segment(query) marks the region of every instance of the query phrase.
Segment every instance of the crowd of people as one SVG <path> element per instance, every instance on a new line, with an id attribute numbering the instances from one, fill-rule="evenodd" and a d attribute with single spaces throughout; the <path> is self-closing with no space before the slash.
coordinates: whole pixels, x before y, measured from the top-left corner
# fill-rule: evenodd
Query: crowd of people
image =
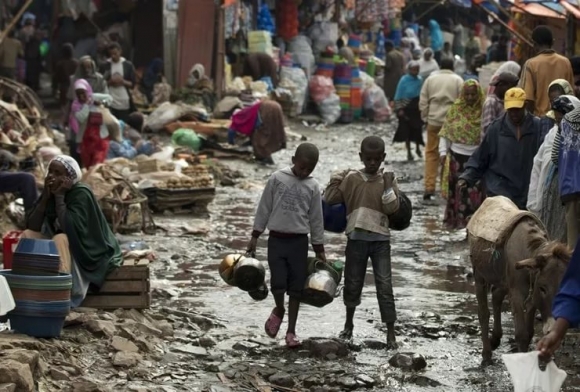
<path id="1" fill-rule="evenodd" d="M 538 26 L 532 34 L 536 55 L 525 63 L 523 67 L 512 61 L 504 61 L 494 74 L 485 93 L 476 76 L 457 74 L 457 59 L 447 55 L 448 48 L 443 44 L 439 56 L 434 48 L 423 49 L 422 59 L 406 61 L 403 52 L 387 42 L 387 63 L 406 68 L 406 73 L 400 75 L 387 67 L 385 75 L 385 93 L 391 94 L 398 125 L 393 141 L 406 143 L 408 161 L 415 160 L 411 144 L 415 144 L 415 156 L 422 157 L 421 146 L 425 144 L 424 202 L 436 200 L 436 184 L 441 179 L 441 194 L 447 201 L 443 222 L 450 229 L 464 228 L 485 197 L 500 195 L 508 197 L 519 207 L 536 213 L 548 227 L 550 238 L 567 241 L 572 248 L 577 238 L 576 180 L 571 170 L 564 171 L 563 164 L 568 169 L 575 155 L 565 151 L 573 142 L 569 136 L 567 145 L 562 145 L 563 135 L 573 134 L 576 107 L 574 61 L 560 55 L 553 50 L 553 34 L 547 26 Z M 496 60 L 505 59 L 497 53 L 504 51 L 504 40 L 499 40 L 490 47 L 488 56 Z M 479 61 L 480 50 L 475 50 L 468 42 L 465 48 L 473 61 Z M 566 228 L 558 223 L 563 216 L 568 223 Z M 422 132 L 426 131 L 426 144 Z"/>

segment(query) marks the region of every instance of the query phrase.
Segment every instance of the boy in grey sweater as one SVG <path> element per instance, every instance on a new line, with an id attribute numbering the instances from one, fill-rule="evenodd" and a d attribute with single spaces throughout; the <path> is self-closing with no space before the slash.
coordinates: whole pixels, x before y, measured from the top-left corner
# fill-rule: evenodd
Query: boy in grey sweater
<path id="1" fill-rule="evenodd" d="M 269 179 L 260 200 L 255 219 L 253 233 L 247 249 L 250 254 L 255 252 L 258 238 L 267 228 L 269 229 L 268 250 L 268 262 L 271 273 L 271 289 L 276 305 L 265 324 L 265 332 L 273 338 L 278 334 L 285 313 L 284 300 L 285 292 L 289 295 L 288 309 L 289 313 L 288 327 L 285 338 L 287 346 L 291 348 L 298 347 L 300 343 L 296 336 L 295 328 L 299 309 L 301 295 L 307 276 L 308 234 L 310 233 L 312 246 L 318 259 L 326 261 L 324 249 L 324 229 L 321 194 L 319 184 L 310 176 L 318 163 L 319 153 L 317 147 L 309 142 L 299 145 L 292 160 L 293 166 L 274 172 Z"/>

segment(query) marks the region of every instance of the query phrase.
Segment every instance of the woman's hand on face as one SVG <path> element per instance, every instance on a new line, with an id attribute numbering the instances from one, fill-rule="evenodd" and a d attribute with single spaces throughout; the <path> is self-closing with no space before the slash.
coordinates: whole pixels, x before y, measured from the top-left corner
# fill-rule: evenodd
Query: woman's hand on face
<path id="1" fill-rule="evenodd" d="M 67 191 L 71 189 L 73 184 L 72 180 L 68 177 L 64 177 L 59 183 L 53 190 L 53 194 L 58 195 L 64 195 Z"/>

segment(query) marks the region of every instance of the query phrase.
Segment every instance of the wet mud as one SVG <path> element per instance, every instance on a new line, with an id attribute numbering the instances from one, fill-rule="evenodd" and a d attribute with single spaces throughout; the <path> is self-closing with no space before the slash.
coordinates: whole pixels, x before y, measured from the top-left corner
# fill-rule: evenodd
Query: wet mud
<path id="1" fill-rule="evenodd" d="M 197 366 L 195 382 L 175 390 L 252 391 L 252 374 L 275 385 L 287 383 L 284 390 L 343 390 L 360 389 L 390 391 L 511 391 L 513 388 L 500 354 L 510 352 L 513 327 L 507 303 L 503 314 L 504 336 L 501 346 L 494 353 L 494 366 L 480 369 L 481 353 L 477 308 L 468 260 L 465 231 L 449 232 L 442 228 L 443 204 L 425 205 L 422 201 L 424 161 L 407 162 L 403 145 L 391 145 L 392 126 L 358 124 L 319 131 L 294 127 L 320 148 L 320 162 L 313 174 L 324 187 L 333 170 L 360 167 L 358 148 L 363 137 L 372 134 L 384 137 L 387 142 L 388 168 L 396 171 L 401 189 L 408 194 L 414 205 L 413 224 L 405 231 L 392 233 L 392 270 L 398 316 L 397 329 L 400 352 L 421 354 L 427 366 L 419 371 L 402 369 L 391 365 L 389 361 L 397 352 L 385 350 L 385 333 L 382 329 L 370 263 L 361 306 L 357 309 L 353 343 L 345 348 L 326 342 L 321 353 L 316 350 L 316 339 L 301 349 L 291 351 L 284 348 L 282 332 L 277 340 L 269 339 L 262 329 L 273 306 L 272 296 L 261 302 L 253 301 L 247 293 L 227 285 L 220 278 L 216 268 L 225 254 L 244 251 L 251 232 L 254 210 L 265 181 L 272 170 L 288 165 L 297 142 L 289 143 L 289 149 L 276 154 L 274 167 L 257 166 L 248 162 L 230 161 L 225 163 L 245 174 L 234 186 L 220 188 L 207 217 L 158 216 L 155 221 L 167 229 L 167 234 L 143 238 L 158 252 L 158 261 L 152 264 L 155 279 L 152 283 L 155 307 L 190 310 L 213 316 L 222 325 L 204 334 L 214 342 L 208 350 L 210 357 Z M 337 337 L 344 323 L 344 307 L 340 297 L 322 309 L 303 305 L 299 316 L 297 334 L 302 339 Z M 576 339 L 573 335 L 557 363 L 571 373 L 563 391 L 576 390 L 578 360 L 572 354 Z M 332 260 L 344 260 L 345 237 L 327 232 L 327 257 Z M 198 228 L 206 234 L 185 237 L 179 227 L 185 225 Z M 257 258 L 266 261 L 266 238 L 259 241 Z M 188 336 L 188 332 L 176 330 L 176 335 Z"/>

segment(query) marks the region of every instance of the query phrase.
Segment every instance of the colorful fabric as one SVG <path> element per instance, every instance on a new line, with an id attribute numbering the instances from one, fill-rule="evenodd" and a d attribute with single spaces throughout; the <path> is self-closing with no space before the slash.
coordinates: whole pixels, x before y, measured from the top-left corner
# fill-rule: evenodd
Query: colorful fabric
<path id="1" fill-rule="evenodd" d="M 254 131 L 258 117 L 261 105 L 261 103 L 258 103 L 243 109 L 235 113 L 232 117 L 232 122 L 229 129 L 235 130 L 234 131 L 247 136 L 250 136 Z"/>
<path id="2" fill-rule="evenodd" d="M 457 143 L 467 145 L 479 145 L 481 134 L 481 127 L 482 109 L 485 96 L 483 90 L 477 81 L 472 79 L 464 82 L 460 97 L 450 108 L 447 114 L 439 135 L 449 140 L 453 143 Z M 478 100 L 472 105 L 468 105 L 465 99 L 465 94 L 466 88 L 477 87 Z"/>
<path id="3" fill-rule="evenodd" d="M 444 179 L 449 185 L 448 189 L 447 202 L 444 218 L 444 224 L 449 229 L 461 229 L 466 227 L 470 217 L 474 214 L 481 204 L 484 198 L 480 183 L 464 188 L 458 188 L 457 185 L 460 175 L 464 170 L 465 165 L 469 159 L 469 156 L 460 155 L 450 151 L 447 157 L 447 173 L 444 173 Z"/>

